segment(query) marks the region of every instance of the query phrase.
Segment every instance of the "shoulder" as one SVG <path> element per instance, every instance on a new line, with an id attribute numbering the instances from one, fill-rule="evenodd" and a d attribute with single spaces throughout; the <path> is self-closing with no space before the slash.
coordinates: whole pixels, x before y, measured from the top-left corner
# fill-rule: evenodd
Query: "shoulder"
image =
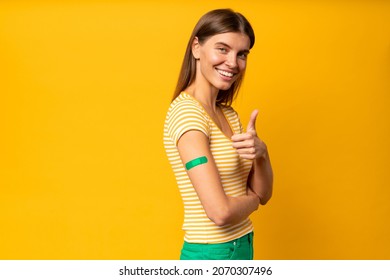
<path id="1" fill-rule="evenodd" d="M 243 131 L 242 126 L 238 113 L 230 106 L 223 106 L 222 108 L 226 117 L 231 125 L 235 133 L 242 133 Z"/>
<path id="2" fill-rule="evenodd" d="M 203 110 L 199 103 L 189 95 L 185 93 L 182 93 L 174 100 L 172 102 L 169 109 L 169 113 L 173 114 L 182 113 L 194 112 L 195 113 L 201 113 L 203 116 Z"/>
<path id="3" fill-rule="evenodd" d="M 237 112 L 235 111 L 233 107 L 224 105 L 222 105 L 222 108 L 226 116 L 232 117 L 233 118 L 237 118 L 239 117 Z"/>
<path id="4" fill-rule="evenodd" d="M 209 136 L 210 127 L 209 124 L 209 120 L 206 114 L 203 109 L 197 101 L 187 94 L 183 93 L 177 97 L 171 104 L 168 111 L 165 122 L 168 134 L 175 143 L 176 143 L 181 136 L 188 131 L 193 130 L 198 130 L 202 132 L 207 136 Z"/>
<path id="5" fill-rule="evenodd" d="M 206 113 L 201 105 L 194 98 L 187 94 L 183 92 L 176 99 L 172 101 L 167 113 L 166 120 L 168 123 L 177 121 L 178 119 L 181 120 L 186 119 L 187 123 L 193 120 L 199 122 L 199 121 L 208 124 L 209 120 Z"/>

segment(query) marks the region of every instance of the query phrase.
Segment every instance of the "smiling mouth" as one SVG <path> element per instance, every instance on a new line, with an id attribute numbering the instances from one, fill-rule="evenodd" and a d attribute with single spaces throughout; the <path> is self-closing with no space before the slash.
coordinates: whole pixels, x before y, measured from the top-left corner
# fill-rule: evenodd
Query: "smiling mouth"
<path id="1" fill-rule="evenodd" d="M 232 77 L 236 74 L 234 73 L 228 72 L 223 70 L 217 69 L 216 69 L 218 73 L 222 75 L 223 76 L 231 78 Z"/>

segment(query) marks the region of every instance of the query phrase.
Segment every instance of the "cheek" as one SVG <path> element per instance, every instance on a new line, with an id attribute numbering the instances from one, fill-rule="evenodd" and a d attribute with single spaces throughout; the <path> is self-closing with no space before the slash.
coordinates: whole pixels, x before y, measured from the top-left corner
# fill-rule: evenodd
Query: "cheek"
<path id="1" fill-rule="evenodd" d="M 223 63 L 224 59 L 223 55 L 215 53 L 212 53 L 206 56 L 208 57 L 206 58 L 209 63 L 213 65 L 217 65 Z"/>
<path id="2" fill-rule="evenodd" d="M 244 71 L 246 68 L 246 61 L 244 60 L 238 60 L 238 61 L 237 63 L 240 70 L 240 71 Z"/>

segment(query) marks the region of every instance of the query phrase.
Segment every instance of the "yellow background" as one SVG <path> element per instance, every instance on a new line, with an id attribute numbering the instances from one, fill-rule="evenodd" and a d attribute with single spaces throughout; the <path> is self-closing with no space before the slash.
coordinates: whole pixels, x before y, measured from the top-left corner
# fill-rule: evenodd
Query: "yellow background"
<path id="1" fill-rule="evenodd" d="M 261 109 L 257 124 L 258 133 L 268 145 L 275 173 L 274 198 L 252 216 L 255 226 L 255 259 L 390 259 L 390 177 L 389 172 L 390 150 L 390 81 L 390 3 L 386 1 L 102 1 L 0 1 L 0 259 L 177 259 L 182 242 L 182 203 L 162 143 L 163 122 L 176 81 L 187 41 L 198 18 L 210 9 L 229 7 L 241 12 L 251 21 L 256 33 L 256 44 L 249 57 L 246 81 L 234 105 L 245 127 L 252 109 Z"/>

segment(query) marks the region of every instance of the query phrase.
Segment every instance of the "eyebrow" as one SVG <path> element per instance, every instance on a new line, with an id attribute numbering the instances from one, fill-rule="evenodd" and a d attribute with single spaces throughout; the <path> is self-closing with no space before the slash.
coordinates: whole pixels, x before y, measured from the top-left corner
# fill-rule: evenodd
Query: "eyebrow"
<path id="1" fill-rule="evenodd" d="M 229 45 L 223 42 L 216 42 L 215 45 L 222 45 L 231 49 L 232 47 Z M 249 49 L 245 49 L 238 52 L 243 53 L 249 54 L 250 53 Z"/>

